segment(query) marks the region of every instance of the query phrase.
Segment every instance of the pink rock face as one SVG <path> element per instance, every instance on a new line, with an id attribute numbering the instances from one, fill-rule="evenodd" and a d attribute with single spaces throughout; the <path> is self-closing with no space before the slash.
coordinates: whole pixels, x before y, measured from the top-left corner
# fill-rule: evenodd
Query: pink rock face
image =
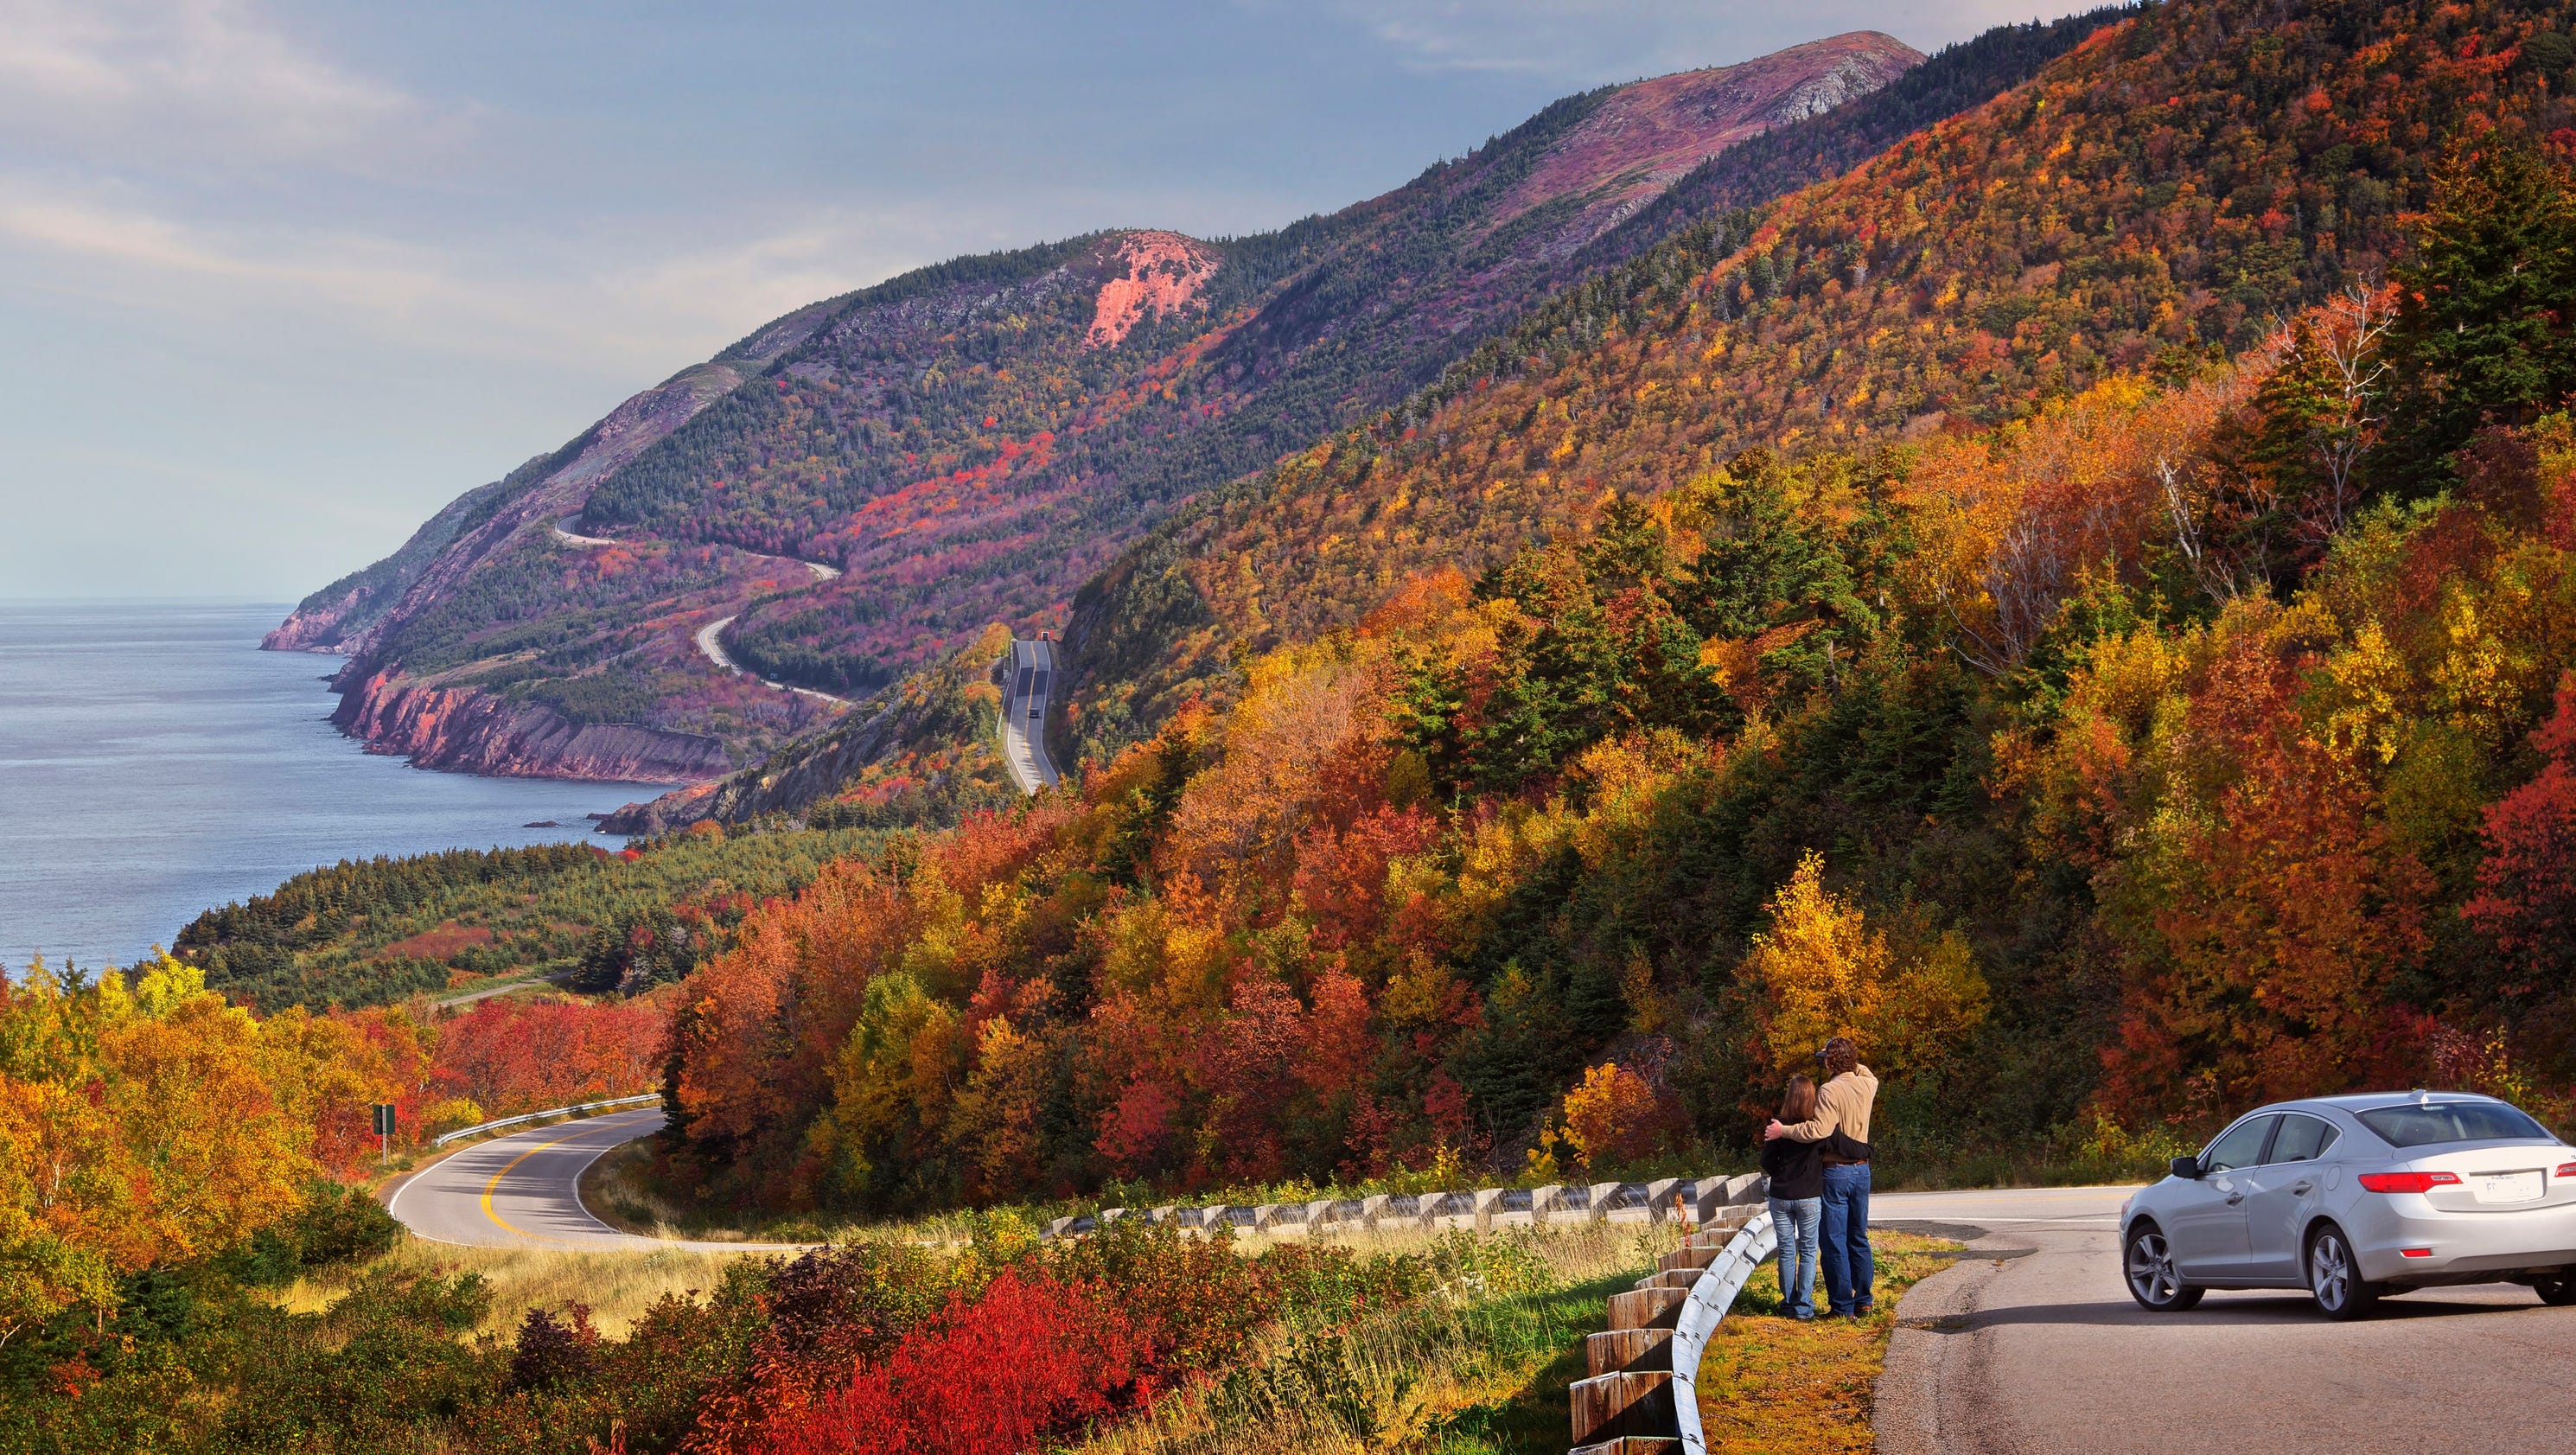
<path id="1" fill-rule="evenodd" d="M 1497 225 L 1554 197 L 1588 195 L 1578 233 L 1597 235 L 1708 158 L 1741 139 L 1815 115 L 1881 87 L 1925 58 L 1903 42 L 1878 32 L 1855 32 L 1795 47 L 1735 66 L 1678 73 L 1628 86 L 1609 98 L 1562 139 L 1506 196 L 1492 219 Z"/>
<path id="2" fill-rule="evenodd" d="M 660 782 L 713 779 L 730 767 L 722 744 L 711 738 L 627 724 L 580 724 L 541 704 L 516 704 L 477 690 L 428 688 L 407 683 L 397 674 L 377 673 L 345 695 L 332 720 L 345 731 L 366 741 L 370 751 L 407 756 L 417 766 L 500 776 L 550 777 L 597 781 Z"/>
<path id="3" fill-rule="evenodd" d="M 1125 270 L 1102 285 L 1086 344 L 1091 347 L 1116 347 L 1150 310 L 1159 317 L 1191 305 L 1222 259 L 1211 247 L 1180 234 L 1160 230 L 1129 233 L 1121 241 L 1115 262 Z"/>
<path id="4" fill-rule="evenodd" d="M 334 601 L 294 612 L 277 628 L 266 634 L 261 649 L 271 651 L 292 651 L 334 654 L 345 651 L 342 621 L 357 603 L 358 593 L 353 589 Z"/>

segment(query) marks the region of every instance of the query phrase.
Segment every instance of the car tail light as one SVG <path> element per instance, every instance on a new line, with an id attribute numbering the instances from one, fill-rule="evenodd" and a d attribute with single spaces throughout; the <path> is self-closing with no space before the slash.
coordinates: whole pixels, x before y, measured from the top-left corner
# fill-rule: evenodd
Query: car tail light
<path id="1" fill-rule="evenodd" d="M 2561 1165 L 2557 1168 L 2554 1175 L 2559 1178 L 2576 1178 L 2576 1162 L 2570 1162 Z"/>
<path id="2" fill-rule="evenodd" d="M 2379 1193 L 2423 1193 L 2436 1186 L 2461 1185 L 2461 1179 L 2453 1173 L 2442 1171 L 2426 1172 L 2361 1173 L 2356 1180 L 2366 1190 Z"/>

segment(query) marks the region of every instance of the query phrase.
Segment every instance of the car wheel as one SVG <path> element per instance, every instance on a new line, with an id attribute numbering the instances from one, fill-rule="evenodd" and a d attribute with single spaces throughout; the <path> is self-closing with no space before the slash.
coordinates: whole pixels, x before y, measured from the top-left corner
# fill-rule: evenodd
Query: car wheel
<path id="1" fill-rule="evenodd" d="M 2129 1234 L 2124 1247 L 2124 1278 L 2135 1301 L 2152 1312 L 2182 1312 L 2195 1306 L 2202 1300 L 2204 1290 L 2181 1283 L 2167 1241 L 2159 1228 L 2150 1223 L 2139 1223 Z"/>
<path id="2" fill-rule="evenodd" d="M 2562 1276 L 2534 1281 L 2533 1288 L 2543 1303 L 2552 1306 L 2565 1306 L 2576 1303 L 2576 1276 Z"/>
<path id="3" fill-rule="evenodd" d="M 2320 1311 L 2332 1320 L 2351 1320 L 2363 1316 L 2378 1299 L 2379 1290 L 2362 1279 L 2358 1262 L 2345 1234 L 2330 1224 L 2318 1231 L 2310 1241 L 2307 1263 L 2309 1287 Z"/>

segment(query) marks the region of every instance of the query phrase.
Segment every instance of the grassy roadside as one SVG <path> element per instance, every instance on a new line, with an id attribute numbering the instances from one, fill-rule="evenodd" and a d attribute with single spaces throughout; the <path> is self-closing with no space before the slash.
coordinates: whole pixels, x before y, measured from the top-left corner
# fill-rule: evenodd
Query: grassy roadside
<path id="1" fill-rule="evenodd" d="M 1711 1455 L 1766 1455 L 1787 1450 L 1812 1455 L 1873 1450 L 1872 1395 L 1895 1324 L 1897 1302 L 1907 1287 L 1952 1264 L 1957 1243 L 1905 1233 L 1883 1232 L 1874 1235 L 1877 1263 L 1875 1311 L 1868 1319 L 1797 1322 L 1778 1316 L 1781 1301 L 1776 1273 L 1770 1267 L 1756 1273 L 1705 1352 L 1700 1375 L 1701 1410 Z"/>
<path id="2" fill-rule="evenodd" d="M 1292 1333 L 1266 1340 L 1238 1371 L 1205 1390 L 1168 1402 L 1145 1422 L 1101 1434 L 1078 1448 L 1078 1455 L 1282 1455 L 1332 1451 L 1336 1455 L 1561 1455 L 1570 1443 L 1568 1385 L 1585 1375 L 1583 1336 L 1606 1326 L 1608 1297 L 1627 1289 L 1671 1239 L 1669 1231 L 1591 1229 L 1528 1240 L 1546 1267 L 1527 1288 L 1453 1291 L 1337 1331 Z M 1878 1312 L 1865 1321 L 1795 1323 L 1780 1317 L 1776 1274 L 1758 1272 L 1701 1364 L 1702 1411 L 1711 1452 L 1865 1452 L 1873 1448 L 1870 1399 L 1894 1325 L 1894 1306 L 1906 1287 L 1951 1263 L 1956 1244 L 1908 1234 L 1879 1235 Z"/>
<path id="3" fill-rule="evenodd" d="M 407 1272 L 477 1275 L 492 1295 L 486 1316 L 466 1334 L 511 1337 L 530 1308 L 560 1309 L 574 1302 L 590 1308 L 594 1326 L 609 1337 L 622 1337 L 653 1304 L 666 1295 L 699 1296 L 721 1282 L 726 1265 L 748 1254 L 670 1249 L 641 1253 L 473 1247 L 436 1243 L 408 1236 L 392 1251 L 362 1267 L 301 1278 L 277 1290 L 268 1301 L 290 1313 L 317 1313 L 335 1305 L 362 1273 Z"/>
<path id="4" fill-rule="evenodd" d="M 1566 1383 L 1581 1375 L 1583 1337 L 1605 1325 L 1609 1295 L 1626 1289 L 1679 1239 L 1670 1226 L 1613 1225 L 1504 1233 L 1484 1270 L 1425 1298 L 1334 1329 L 1284 1329 L 1271 1334 L 1216 1383 L 1165 1402 L 1142 1422 L 1103 1433 L 1077 1449 L 1083 1455 L 1266 1455 L 1321 1451 L 1542 1451 L 1560 1455 L 1567 1443 Z M 1397 1235 L 1383 1243 L 1388 1252 L 1434 1235 Z M 1349 1240 L 1359 1249 L 1378 1252 L 1381 1240 L 1366 1236 Z"/>

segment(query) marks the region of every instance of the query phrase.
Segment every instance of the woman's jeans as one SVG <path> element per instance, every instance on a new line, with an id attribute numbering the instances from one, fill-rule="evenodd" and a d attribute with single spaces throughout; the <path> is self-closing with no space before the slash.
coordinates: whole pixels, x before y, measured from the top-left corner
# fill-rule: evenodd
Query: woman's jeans
<path id="1" fill-rule="evenodd" d="M 1777 1243 L 1777 1264 L 1783 1299 L 1783 1313 L 1803 1320 L 1814 1316 L 1813 1292 L 1818 1268 L 1818 1236 L 1822 1202 L 1820 1198 L 1790 1199 L 1770 1198 L 1769 1207 Z"/>
<path id="2" fill-rule="evenodd" d="M 1845 1316 L 1869 1311 L 1874 1306 L 1874 1260 L 1868 1236 L 1868 1207 L 1871 1182 L 1868 1164 L 1825 1166 L 1821 1214 L 1821 1260 L 1830 1313 Z"/>

